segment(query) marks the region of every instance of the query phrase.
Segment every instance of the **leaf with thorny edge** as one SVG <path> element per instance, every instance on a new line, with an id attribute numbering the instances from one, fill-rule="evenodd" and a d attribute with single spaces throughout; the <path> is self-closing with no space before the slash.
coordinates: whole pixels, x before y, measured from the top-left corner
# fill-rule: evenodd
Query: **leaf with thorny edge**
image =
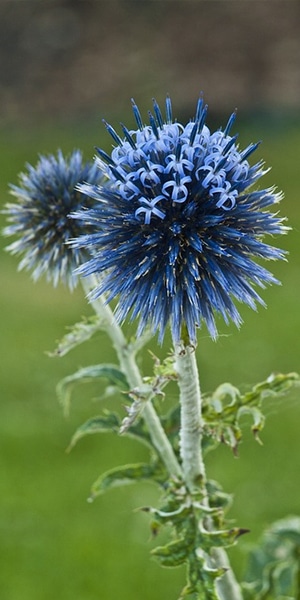
<path id="1" fill-rule="evenodd" d="M 94 483 L 91 490 L 91 495 L 88 501 L 93 501 L 98 496 L 110 489 L 124 485 L 131 484 L 140 481 L 146 480 L 153 481 L 160 484 L 166 480 L 167 474 L 161 462 L 156 460 L 153 464 L 143 463 L 127 465 L 109 470 L 101 475 Z"/>
<path id="2" fill-rule="evenodd" d="M 66 377 L 59 382 L 57 386 L 57 396 L 64 409 L 65 414 L 68 415 L 70 407 L 72 389 L 75 384 L 82 383 L 87 383 L 97 379 L 105 378 L 114 386 L 124 392 L 128 392 L 129 388 L 126 377 L 117 365 L 110 364 L 101 364 L 97 365 L 93 365 L 86 367 L 80 369 L 74 373 Z"/>
<path id="3" fill-rule="evenodd" d="M 265 418 L 262 412 L 262 404 L 265 399 L 269 397 L 276 398 L 291 391 L 292 389 L 300 386 L 300 376 L 296 373 L 282 374 L 278 373 L 272 374 L 264 381 L 257 384 L 250 390 L 245 393 L 241 393 L 237 388 L 228 383 L 224 383 L 217 388 L 213 394 L 204 396 L 203 403 L 204 437 L 210 437 L 220 442 L 224 442 L 232 447 L 233 451 L 237 452 L 237 447 L 242 437 L 242 432 L 240 424 L 241 418 L 246 414 L 250 415 L 253 421 L 252 427 L 251 427 L 257 441 L 260 441 L 258 435 L 263 428 L 265 423 Z M 216 447 L 212 444 L 207 444 L 208 449 Z"/>
<path id="4" fill-rule="evenodd" d="M 104 325 L 101 321 L 98 316 L 94 315 L 89 317 L 85 317 L 83 320 L 68 328 L 69 330 L 58 343 L 58 344 L 55 350 L 47 353 L 50 357 L 63 357 L 70 351 L 77 346 L 84 342 L 89 340 L 94 334 L 96 332 L 102 329 L 104 329 Z"/>

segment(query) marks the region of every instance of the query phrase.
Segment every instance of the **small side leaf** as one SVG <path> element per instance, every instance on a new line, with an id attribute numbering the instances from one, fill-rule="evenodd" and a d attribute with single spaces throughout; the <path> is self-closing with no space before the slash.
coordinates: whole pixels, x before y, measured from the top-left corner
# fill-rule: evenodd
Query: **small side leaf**
<path id="1" fill-rule="evenodd" d="M 154 446 L 146 425 L 144 421 L 142 419 L 132 425 L 126 434 L 138 440 L 143 443 L 149 447 L 153 450 L 156 450 Z"/>
<path id="2" fill-rule="evenodd" d="M 102 328 L 102 324 L 97 316 L 92 316 L 81 321 L 70 327 L 68 332 L 59 342 L 56 348 L 53 352 L 49 352 L 48 355 L 51 357 L 61 357 L 66 355 L 67 353 L 78 345 L 89 340 L 93 336 L 95 332 Z"/>
<path id="3" fill-rule="evenodd" d="M 74 447 L 79 440 L 87 435 L 96 434 L 94 433 L 112 432 L 117 433 L 119 432 L 120 422 L 119 416 L 115 413 L 108 412 L 104 412 L 103 415 L 97 416 L 90 419 L 81 425 L 75 432 L 67 449 L 67 453 Z"/>
<path id="4" fill-rule="evenodd" d="M 244 395 L 244 404 L 254 403 L 258 404 L 258 402 L 269 396 L 277 396 L 285 394 L 295 387 L 300 387 L 300 377 L 298 373 L 292 372 L 287 374 L 277 373 L 272 374 L 264 381 L 258 384 L 251 390 Z"/>
<path id="5" fill-rule="evenodd" d="M 252 416 L 253 424 L 251 428 L 256 440 L 260 442 L 259 436 L 259 432 L 263 429 L 265 422 L 265 418 L 262 412 L 256 407 L 243 406 L 238 409 L 237 415 L 237 420 L 240 420 L 242 416 L 247 415 Z"/>
<path id="6" fill-rule="evenodd" d="M 263 403 L 267 397 L 275 398 L 279 397 L 297 387 L 300 387 L 300 376 L 294 372 L 286 374 L 277 373 L 271 375 L 264 381 L 259 383 L 247 392 L 243 393 L 229 383 L 225 383 L 219 386 L 211 396 L 204 397 L 203 416 L 205 425 L 204 430 L 205 451 L 215 448 L 214 440 L 228 444 L 235 453 L 242 436 L 242 431 L 240 422 L 242 417 L 247 413 L 253 420 L 252 430 L 258 442 L 259 440 L 259 432 L 263 429 L 265 420 L 262 410 Z"/>
<path id="7" fill-rule="evenodd" d="M 249 560 L 245 576 L 244 591 L 245 600 L 265 600 L 265 598 L 272 600 L 278 600 L 279 598 L 296 599 L 300 598 L 300 517 L 289 517 L 275 523 L 266 531 L 261 540 L 260 545 L 253 549 L 249 556 Z"/>
<path id="8" fill-rule="evenodd" d="M 150 553 L 157 558 L 162 566 L 169 567 L 175 567 L 180 565 L 186 562 L 188 558 L 189 553 L 191 550 L 191 546 L 185 538 L 181 538 L 183 539 L 178 539 L 163 546 L 159 546 L 155 548 Z"/>
<path id="9" fill-rule="evenodd" d="M 120 367 L 110 364 L 100 364 L 98 365 L 93 365 L 86 367 L 80 369 L 71 375 L 67 376 L 58 383 L 57 388 L 57 392 L 58 398 L 63 407 L 66 414 L 69 413 L 72 389 L 75 384 L 82 383 L 86 383 L 96 379 L 106 378 L 110 384 L 114 385 L 118 388 L 125 392 L 129 390 L 129 387 L 125 375 L 119 368 Z"/>
<path id="10" fill-rule="evenodd" d="M 199 539 L 200 543 L 199 547 L 203 550 L 203 549 L 208 552 L 213 548 L 219 548 L 223 547 L 225 548 L 234 545 L 238 537 L 250 531 L 248 529 L 240 528 L 236 527 L 229 530 L 224 530 L 214 531 L 210 532 L 205 529 L 201 523 L 198 528 L 200 532 Z"/>
<path id="11" fill-rule="evenodd" d="M 142 463 L 130 465 L 110 470 L 101 475 L 95 482 L 92 487 L 90 500 L 92 500 L 96 497 L 113 488 L 138 482 L 138 481 L 147 480 L 154 481 L 160 483 L 166 480 L 166 473 L 159 462 L 152 464 Z"/>

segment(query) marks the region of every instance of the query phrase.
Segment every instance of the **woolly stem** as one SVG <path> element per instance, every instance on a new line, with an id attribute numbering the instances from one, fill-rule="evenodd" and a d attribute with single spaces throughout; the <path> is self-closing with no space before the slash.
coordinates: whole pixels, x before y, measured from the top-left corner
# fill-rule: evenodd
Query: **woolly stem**
<path id="1" fill-rule="evenodd" d="M 241 589 L 236 579 L 230 564 L 226 551 L 222 548 L 215 548 L 212 552 L 212 556 L 217 566 L 220 567 L 226 568 L 227 570 L 224 574 L 216 583 L 216 588 L 218 593 L 221 600 L 243 600 Z"/>
<path id="2" fill-rule="evenodd" d="M 180 392 L 181 419 L 180 438 L 180 449 L 184 479 L 189 491 L 200 490 L 206 495 L 206 481 L 205 468 L 201 451 L 202 426 L 201 405 L 201 396 L 198 372 L 194 348 L 177 344 L 175 347 L 175 366 L 178 376 L 178 384 Z"/>
<path id="3" fill-rule="evenodd" d="M 115 350 L 118 357 L 121 369 L 126 375 L 129 385 L 131 389 L 142 389 L 143 385 L 142 376 L 136 363 L 133 351 L 130 348 L 121 328 L 118 324 L 109 305 L 104 302 L 101 297 L 96 300 L 92 301 L 91 304 L 96 313 L 105 325 L 105 329 L 113 344 Z M 152 404 L 149 401 L 145 403 L 142 414 L 148 429 L 153 444 L 171 476 L 177 478 L 182 476 L 181 468 L 174 453 L 173 449 L 166 435 L 159 418 Z M 97 282 L 94 277 L 82 278 L 82 283 L 85 290 L 88 293 L 97 286 Z"/>
<path id="4" fill-rule="evenodd" d="M 178 376 L 178 384 L 180 392 L 181 417 L 180 440 L 180 450 L 184 480 L 190 492 L 200 490 L 203 496 L 203 505 L 210 506 L 206 488 L 206 474 L 202 451 L 202 431 L 203 427 L 202 414 L 202 404 L 199 377 L 195 349 L 189 345 L 177 344 L 175 348 L 175 366 Z M 220 600 L 243 600 L 240 587 L 236 581 L 224 548 L 215 548 L 211 554 L 217 567 L 224 567 L 228 570 L 216 583 L 217 594 Z M 209 519 L 206 527 L 211 528 Z"/>

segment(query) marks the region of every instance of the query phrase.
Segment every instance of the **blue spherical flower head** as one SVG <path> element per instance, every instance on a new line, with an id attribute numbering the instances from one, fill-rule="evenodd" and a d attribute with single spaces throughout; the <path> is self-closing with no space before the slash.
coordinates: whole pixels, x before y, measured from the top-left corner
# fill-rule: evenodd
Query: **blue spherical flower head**
<path id="1" fill-rule="evenodd" d="M 170 98 L 166 99 L 166 119 L 155 101 L 149 125 L 144 125 L 138 107 L 132 103 L 137 129 L 130 131 L 122 125 L 123 137 L 119 136 L 110 125 L 106 126 L 116 145 L 110 155 L 99 149 L 96 163 L 105 171 L 111 187 L 87 185 L 80 186 L 81 191 L 98 201 L 90 210 L 79 212 L 73 216 L 93 226 L 94 232 L 80 237 L 72 242 L 73 247 L 86 249 L 94 256 L 77 270 L 83 275 L 100 274 L 99 284 L 93 292 L 92 299 L 104 293 L 108 301 L 118 297 L 116 315 L 121 322 L 130 314 L 131 319 L 139 318 L 138 334 L 147 326 L 158 332 L 161 341 L 169 323 L 174 343 L 179 343 L 184 327 L 192 344 L 196 342 L 196 328 L 205 322 L 211 337 L 217 336 L 215 317 L 219 312 L 227 324 L 231 319 L 238 326 L 242 321 L 233 300 L 245 303 L 253 308 L 262 301 L 255 288 L 278 282 L 270 272 L 257 263 L 255 259 L 282 259 L 284 252 L 264 242 L 264 235 L 283 234 L 287 229 L 280 218 L 267 209 L 282 198 L 273 188 L 253 190 L 253 186 L 264 173 L 262 161 L 251 167 L 248 160 L 259 144 L 252 144 L 241 151 L 230 131 L 236 115 L 231 116 L 224 130 L 211 132 L 205 124 L 207 109 L 200 97 L 194 119 L 184 125 L 173 120 Z"/>
<path id="2" fill-rule="evenodd" d="M 4 229 L 4 235 L 15 235 L 19 238 L 6 248 L 13 254 L 24 255 L 18 267 L 33 270 L 33 278 L 37 279 L 43 274 L 56 285 L 60 279 L 72 289 L 76 284 L 79 276 L 74 273 L 75 268 L 87 257 L 86 252 L 66 245 L 67 240 L 90 230 L 89 226 L 79 220 L 77 222 L 69 218 L 70 212 L 80 209 L 82 205 L 91 206 L 93 202 L 81 194 L 76 186 L 81 183 L 95 184 L 100 183 L 103 177 L 95 163 L 84 162 L 81 152 L 76 150 L 66 159 L 60 151 L 56 155 L 41 156 L 36 166 L 27 165 L 27 172 L 19 174 L 19 186 L 11 185 L 11 192 L 17 199 L 17 203 L 7 203 L 3 212 L 8 215 L 8 220 L 11 224 Z"/>

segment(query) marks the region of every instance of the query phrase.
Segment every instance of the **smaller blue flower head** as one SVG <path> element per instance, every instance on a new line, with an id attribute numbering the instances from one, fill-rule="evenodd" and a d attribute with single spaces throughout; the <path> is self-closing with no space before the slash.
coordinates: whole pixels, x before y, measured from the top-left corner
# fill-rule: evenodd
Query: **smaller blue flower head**
<path id="1" fill-rule="evenodd" d="M 237 136 L 231 136 L 230 131 L 235 119 L 235 114 L 231 115 L 225 129 L 211 132 L 205 124 L 207 109 L 200 97 L 194 119 L 184 125 L 173 120 L 170 98 L 166 100 L 165 120 L 157 103 L 153 102 L 153 114 L 149 113 L 149 125 L 144 125 L 139 110 L 133 101 L 133 108 L 137 129 L 129 131 L 123 124 L 121 138 L 109 124 L 105 126 L 116 144 L 110 155 L 99 148 L 96 162 L 108 178 L 109 186 L 81 185 L 79 190 L 98 202 L 91 209 L 78 211 L 73 216 L 93 227 L 94 231 L 71 242 L 72 247 L 88 250 L 92 257 L 77 270 L 83 275 L 99 274 L 99 283 L 92 295 L 93 299 L 104 293 L 108 301 L 118 297 L 116 312 L 118 320 L 139 318 L 138 332 L 149 326 L 163 338 L 166 327 L 170 324 L 174 343 L 180 342 L 183 326 L 193 344 L 196 340 L 196 330 L 204 320 L 211 336 L 215 338 L 217 334 L 215 315 L 220 313 L 227 324 L 231 320 L 238 326 L 242 321 L 233 300 L 244 302 L 254 309 L 262 300 L 254 287 L 278 282 L 270 272 L 257 263 L 255 259 L 282 259 L 284 252 L 264 242 L 264 236 L 284 233 L 287 229 L 277 215 L 268 211 L 268 207 L 279 202 L 281 195 L 272 188 L 253 191 L 253 186 L 264 173 L 262 161 L 250 167 L 248 160 L 259 144 L 251 144 L 241 152 L 237 144 Z"/>
<path id="2" fill-rule="evenodd" d="M 100 184 L 103 177 L 94 163 L 84 163 L 81 152 L 76 150 L 66 159 L 59 150 L 56 156 L 41 156 L 36 166 L 27 165 L 27 173 L 19 174 L 19 186 L 11 185 L 11 192 L 17 199 L 17 203 L 7 203 L 3 212 L 8 215 L 8 220 L 11 224 L 4 229 L 4 235 L 15 235 L 19 238 L 6 248 L 13 254 L 24 255 L 18 267 L 33 270 L 33 278 L 37 279 L 43 274 L 56 285 L 60 279 L 72 289 L 76 284 L 79 277 L 73 271 L 87 256 L 84 250 L 75 249 L 65 244 L 72 237 L 88 232 L 90 228 L 80 220 L 76 221 L 68 217 L 69 213 L 82 207 L 83 203 L 87 206 L 91 206 L 93 202 L 81 194 L 75 187 L 79 184 L 86 183 L 91 185 Z"/>

